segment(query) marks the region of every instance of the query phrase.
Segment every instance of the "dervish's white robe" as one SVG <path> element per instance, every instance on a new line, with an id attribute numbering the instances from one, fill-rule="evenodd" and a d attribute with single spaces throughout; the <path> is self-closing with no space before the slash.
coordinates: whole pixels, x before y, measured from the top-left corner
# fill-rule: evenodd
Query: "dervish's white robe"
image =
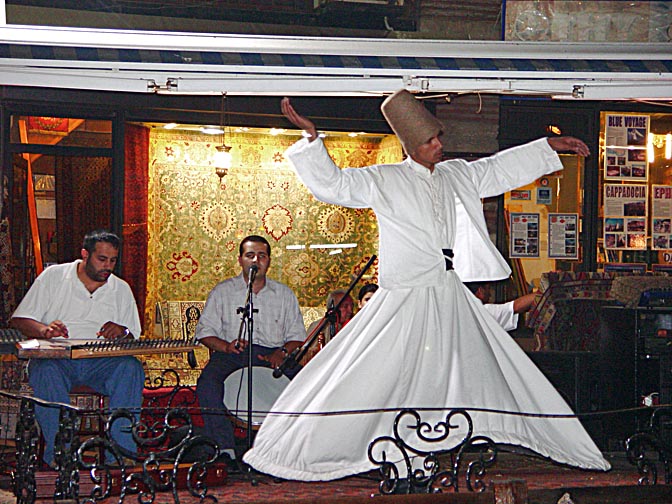
<path id="1" fill-rule="evenodd" d="M 461 282 L 505 279 L 511 271 L 488 237 L 480 198 L 501 194 L 562 168 L 558 157 L 544 138 L 471 163 L 456 159 L 437 164 L 433 172 L 409 159 L 399 164 L 340 170 L 333 163 L 321 141 L 299 141 L 286 152 L 302 181 L 320 201 L 356 208 L 372 207 L 377 217 L 380 237 L 379 289 L 370 302 L 339 333 L 289 384 L 266 418 L 244 460 L 259 471 L 287 479 L 330 480 L 376 468 L 368 458 L 367 447 L 377 437 L 392 434 L 395 412 L 403 408 L 447 408 L 441 412 L 421 414 L 431 424 L 445 418 L 448 409 L 469 408 L 531 413 L 571 415 L 571 409 L 533 363 Z M 521 445 L 557 461 L 584 468 L 607 470 L 610 466 L 576 418 L 548 418 L 473 410 L 474 434 L 486 436 L 499 443 Z M 446 271 L 443 248 L 453 248 L 455 271 Z M 321 416 L 314 413 L 349 411 L 368 410 L 351 414 Z M 367 412 L 376 409 L 393 409 L 387 412 Z"/>

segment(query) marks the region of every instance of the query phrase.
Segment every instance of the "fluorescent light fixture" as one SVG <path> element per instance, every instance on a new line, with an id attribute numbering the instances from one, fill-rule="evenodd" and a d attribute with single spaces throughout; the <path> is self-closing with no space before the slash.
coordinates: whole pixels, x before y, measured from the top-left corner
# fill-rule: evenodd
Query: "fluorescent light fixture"
<path id="1" fill-rule="evenodd" d="M 214 126 L 204 126 L 206 127 L 201 127 L 200 130 L 202 133 L 211 135 L 222 134 L 224 133 L 224 130 L 218 127 Z"/>
<path id="2" fill-rule="evenodd" d="M 301 96 L 381 96 L 403 88 L 413 92 L 462 94 L 467 93 L 538 96 L 580 100 L 672 100 L 672 73 L 669 69 L 670 43 L 580 43 L 500 41 L 459 41 L 441 40 L 247 35 L 123 30 L 40 26 L 0 25 L 0 44 L 17 47 L 16 56 L 0 58 L 0 85 L 10 85 L 150 93 L 183 94 L 221 94 L 224 88 L 229 95 Z M 125 49 L 174 52 L 175 62 L 79 60 L 74 54 L 77 48 L 93 48 L 108 52 Z M 487 60 L 502 61 L 502 65 L 433 66 L 410 68 L 364 63 L 369 57 L 373 63 L 378 58 Z M 275 64 L 207 64 L 191 59 L 189 52 L 221 54 L 260 54 Z M 19 57 L 30 52 L 29 46 L 64 48 L 59 59 Z M 534 70 L 534 61 L 579 61 L 587 64 L 561 70 Z M 356 61 L 357 65 L 324 66 L 321 59 L 334 56 Z M 283 65 L 283 55 L 303 55 L 306 65 Z M 641 68 L 629 70 L 620 68 L 623 61 L 642 61 Z M 614 63 L 614 71 L 596 70 L 590 62 L 600 62 L 599 69 Z"/>
<path id="3" fill-rule="evenodd" d="M 669 77 L 655 76 L 651 75 L 651 81 L 643 78 L 627 78 L 627 76 L 622 76 L 617 79 L 601 82 L 597 81 L 575 86 L 578 92 L 574 93 L 572 97 L 587 100 L 659 100 L 661 99 L 668 100 L 672 99 L 672 81 Z"/>
<path id="4" fill-rule="evenodd" d="M 286 246 L 286 250 L 301 250 L 306 248 L 306 246 L 305 245 L 297 244 L 295 245 L 288 245 Z"/>
<path id="5" fill-rule="evenodd" d="M 311 249 L 328 249 L 349 248 L 356 248 L 358 244 L 354 243 L 346 243 L 344 244 L 312 244 L 308 247 Z"/>
<path id="6" fill-rule="evenodd" d="M 340 254 L 344 251 L 343 250 L 339 248 L 340 249 L 335 249 L 330 251 L 328 254 L 329 255 L 333 255 Z"/>

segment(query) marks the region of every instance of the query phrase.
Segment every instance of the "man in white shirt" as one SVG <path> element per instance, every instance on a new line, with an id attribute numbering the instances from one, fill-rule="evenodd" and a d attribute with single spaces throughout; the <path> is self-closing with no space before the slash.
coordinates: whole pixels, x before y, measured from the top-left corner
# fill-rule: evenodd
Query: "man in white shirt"
<path id="1" fill-rule="evenodd" d="M 38 276 L 12 316 L 10 326 L 20 330 L 27 338 L 44 339 L 134 339 L 142 332 L 137 307 L 132 291 L 127 283 L 113 274 L 119 256 L 120 240 L 115 234 L 105 231 L 94 231 L 85 236 L 81 252 L 82 260 L 48 267 Z M 29 366 L 29 381 L 36 397 L 52 402 L 69 403 L 69 392 L 73 387 L 85 385 L 109 397 L 111 409 L 121 408 L 136 409 L 141 408 L 144 383 L 144 371 L 140 362 L 132 356 L 82 359 L 31 359 Z M 45 440 L 44 462 L 53 466 L 55 436 L 59 426 L 59 408 L 37 406 L 36 416 Z M 129 430 L 117 420 L 112 426 L 111 433 L 114 440 L 132 456 L 136 447 Z"/>
<path id="2" fill-rule="evenodd" d="M 277 368 L 282 364 L 286 356 L 302 344 L 306 336 L 305 327 L 296 297 L 289 287 L 266 277 L 271 261 L 271 248 L 269 242 L 261 236 L 251 235 L 240 242 L 238 262 L 241 267 L 241 274 L 218 283 L 210 293 L 196 329 L 195 338 L 212 351 L 210 359 L 198 380 L 197 391 L 200 406 L 203 410 L 204 434 L 216 442 L 224 459 L 235 459 L 233 428 L 229 419 L 222 413 L 224 392 L 224 381 L 232 373 L 247 366 L 249 346 L 246 330 L 240 331 L 241 317 L 239 308 L 244 307 L 248 290 L 251 268 L 257 268 L 252 284 L 252 302 L 254 310 L 259 310 L 253 316 L 253 365 Z M 285 370 L 285 374 L 291 378 L 300 370 L 299 366 Z"/>
<path id="3" fill-rule="evenodd" d="M 490 282 L 467 282 L 466 285 L 473 294 L 483 303 L 485 308 L 506 331 L 512 331 L 518 328 L 519 313 L 524 313 L 530 310 L 534 302 L 535 294 L 533 293 L 526 294 L 506 303 L 499 303 L 495 304 L 490 302 L 492 289 Z"/>

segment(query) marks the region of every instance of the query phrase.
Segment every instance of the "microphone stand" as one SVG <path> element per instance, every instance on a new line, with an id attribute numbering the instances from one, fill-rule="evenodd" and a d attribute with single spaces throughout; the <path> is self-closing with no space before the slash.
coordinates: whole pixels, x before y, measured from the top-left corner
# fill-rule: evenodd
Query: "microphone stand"
<path id="1" fill-rule="evenodd" d="M 336 310 L 333 299 L 332 299 L 325 315 L 328 319 L 329 323 L 329 337 L 325 344 L 333 338 L 336 334 L 336 323 L 340 318 L 340 312 Z M 341 297 L 341 299 L 338 304 L 340 306 L 341 302 L 347 297 L 347 294 Z"/>
<path id="2" fill-rule="evenodd" d="M 248 353 L 247 372 L 247 425 L 247 449 L 249 450 L 252 445 L 252 421 L 253 403 L 253 378 L 252 374 L 253 362 L 253 351 L 254 313 L 258 312 L 258 309 L 254 309 L 253 304 L 253 284 L 258 268 L 256 265 L 252 265 L 249 270 L 248 274 L 249 278 L 245 306 L 237 308 L 237 313 L 242 313 L 240 329 L 239 330 L 239 341 L 243 335 L 243 329 L 246 324 L 247 330 Z"/>
<path id="3" fill-rule="evenodd" d="M 355 286 L 377 258 L 377 255 L 373 255 L 357 276 L 351 283 L 341 300 L 335 306 L 328 308 L 326 313 L 317 326 L 300 346 L 297 347 L 285 357 L 280 366 L 274 369 L 273 374 L 273 378 L 279 378 L 285 369 L 293 369 L 303 357 L 325 327 L 331 320 L 335 320 L 335 317 L 342 303 L 349 295 Z"/>

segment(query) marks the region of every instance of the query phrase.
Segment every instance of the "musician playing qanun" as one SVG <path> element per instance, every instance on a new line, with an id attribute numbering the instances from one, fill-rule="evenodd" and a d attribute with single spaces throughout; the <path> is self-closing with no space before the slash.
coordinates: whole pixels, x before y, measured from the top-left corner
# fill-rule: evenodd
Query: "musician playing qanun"
<path id="1" fill-rule="evenodd" d="M 44 339 L 135 339 L 142 331 L 137 307 L 132 291 L 126 282 L 113 274 L 119 256 L 120 240 L 118 236 L 106 231 L 94 231 L 85 236 L 81 252 L 82 259 L 48 267 L 39 275 L 13 314 L 10 325 L 20 330 L 27 338 Z M 119 408 L 140 409 L 142 402 L 144 373 L 141 363 L 133 356 L 119 356 L 110 358 L 66 359 L 31 359 L 29 366 L 29 382 L 37 398 L 49 401 L 70 404 L 69 393 L 73 387 L 85 385 L 109 397 L 109 405 L 112 410 Z M 54 465 L 54 440 L 59 427 L 59 408 L 37 406 L 35 412 L 45 440 L 44 463 Z M 110 433 L 120 447 L 128 451 L 124 456 L 132 456 L 137 449 L 125 421 L 114 421 Z"/>

